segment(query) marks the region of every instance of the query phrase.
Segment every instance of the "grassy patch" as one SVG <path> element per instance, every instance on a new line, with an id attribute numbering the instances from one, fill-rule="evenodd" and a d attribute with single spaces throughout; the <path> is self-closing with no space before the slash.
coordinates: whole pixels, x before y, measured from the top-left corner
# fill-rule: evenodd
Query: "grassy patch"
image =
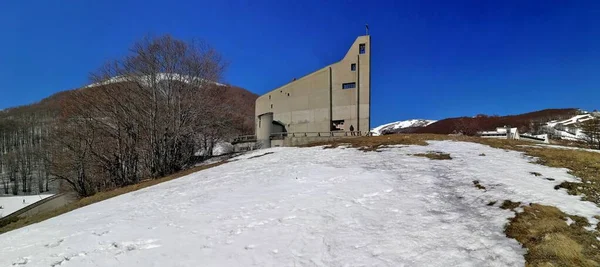
<path id="1" fill-rule="evenodd" d="M 513 210 L 521 205 L 521 202 L 513 202 L 509 200 L 505 200 L 500 207 L 500 208 L 509 210 Z"/>
<path id="2" fill-rule="evenodd" d="M 423 157 L 430 158 L 428 159 L 435 160 L 451 160 L 452 158 L 449 154 L 441 152 L 431 151 L 430 151 L 426 153 L 412 154 L 412 156 Z"/>
<path id="3" fill-rule="evenodd" d="M 529 250 L 525 256 L 528 266 L 600 266 L 600 254 L 598 250 L 600 243 L 593 234 L 583 228 L 588 224 L 586 219 L 576 216 L 569 216 L 558 209 L 554 207 L 535 204 L 524 207 L 524 211 L 516 215 L 507 226 L 506 231 L 507 236 L 517 240 Z M 569 226 L 566 222 L 567 217 L 571 218 L 574 222 Z"/>
<path id="4" fill-rule="evenodd" d="M 29 217 L 19 219 L 9 224 L 0 227 L 0 234 L 20 228 L 33 224 L 38 223 L 56 216 L 69 212 L 78 208 L 99 202 L 107 199 L 155 185 L 178 178 L 206 169 L 223 164 L 224 162 L 217 163 L 191 168 L 166 177 L 141 182 L 137 184 L 109 191 L 101 192 L 89 197 L 83 198 L 53 211 L 39 214 Z"/>
<path id="5" fill-rule="evenodd" d="M 481 185 L 479 181 L 478 180 L 474 180 L 473 183 L 475 187 L 481 190 L 487 191 L 485 190 L 487 190 L 485 186 Z"/>

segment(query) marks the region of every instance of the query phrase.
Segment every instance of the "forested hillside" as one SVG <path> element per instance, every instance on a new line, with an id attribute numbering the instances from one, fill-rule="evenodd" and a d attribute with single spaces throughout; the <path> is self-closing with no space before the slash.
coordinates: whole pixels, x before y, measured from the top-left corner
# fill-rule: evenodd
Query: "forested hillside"
<path id="1" fill-rule="evenodd" d="M 474 117 L 470 117 L 450 118 L 441 120 L 422 128 L 418 128 L 413 131 L 416 133 L 426 133 L 445 134 L 462 133 L 468 135 L 475 135 L 478 131 L 493 130 L 497 127 L 508 126 L 519 128 L 519 132 L 535 132 L 549 121 L 555 120 L 567 119 L 579 114 L 580 110 L 571 108 L 569 109 L 549 109 L 516 115 L 498 116 L 478 115 Z"/>
<path id="2" fill-rule="evenodd" d="M 182 170 L 199 159 L 194 154 L 200 150 L 209 151 L 216 142 L 241 134 L 252 134 L 254 130 L 254 105 L 257 95 L 240 88 L 219 83 L 226 66 L 225 62 L 217 51 L 205 43 L 196 41 L 186 42 L 166 36 L 155 38 L 146 38 L 134 44 L 126 57 L 109 62 L 93 73 L 90 78 L 90 86 L 58 93 L 35 104 L 0 111 L 0 177 L 3 194 L 33 193 L 46 191 L 52 187 L 52 181 L 59 181 L 64 188 L 74 190 L 82 196 L 89 196 L 98 191 L 136 183 L 144 179 L 160 177 Z"/>

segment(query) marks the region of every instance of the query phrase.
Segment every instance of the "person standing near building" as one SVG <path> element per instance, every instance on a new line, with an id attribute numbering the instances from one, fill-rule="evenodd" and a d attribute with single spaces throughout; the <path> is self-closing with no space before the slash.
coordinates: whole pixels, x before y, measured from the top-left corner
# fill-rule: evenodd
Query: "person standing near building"
<path id="1" fill-rule="evenodd" d="M 353 136 L 355 135 L 354 130 L 354 129 L 353 125 L 350 125 L 349 129 L 351 133 L 352 137 Z"/>

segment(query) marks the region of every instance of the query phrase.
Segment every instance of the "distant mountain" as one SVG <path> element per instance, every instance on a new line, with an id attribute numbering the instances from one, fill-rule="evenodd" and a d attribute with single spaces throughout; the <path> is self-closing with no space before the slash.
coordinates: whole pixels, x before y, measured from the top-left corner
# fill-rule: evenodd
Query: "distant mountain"
<path id="1" fill-rule="evenodd" d="M 375 136 L 397 133 L 403 133 L 412 132 L 414 129 L 424 127 L 436 122 L 435 120 L 415 119 L 410 120 L 399 121 L 386 124 L 373 128 L 370 132 Z"/>
<path id="2" fill-rule="evenodd" d="M 473 117 L 464 117 L 443 119 L 429 125 L 415 129 L 415 133 L 451 134 L 456 133 L 460 133 L 468 135 L 476 135 L 477 132 L 497 129 L 495 127 L 509 126 L 518 128 L 520 132 L 524 133 L 529 132 L 534 132 L 539 128 L 547 123 L 555 120 L 559 121 L 566 120 L 586 112 L 573 108 L 567 109 L 548 109 L 516 115 L 500 116 L 494 115 L 490 116 L 481 114 Z"/>

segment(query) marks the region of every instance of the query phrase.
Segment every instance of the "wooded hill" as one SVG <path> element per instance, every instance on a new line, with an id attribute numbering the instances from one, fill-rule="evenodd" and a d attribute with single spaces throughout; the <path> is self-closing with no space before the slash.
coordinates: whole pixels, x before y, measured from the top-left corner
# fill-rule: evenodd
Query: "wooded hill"
<path id="1" fill-rule="evenodd" d="M 108 63 L 90 76 L 93 86 L 57 93 L 35 104 L 0 111 L 0 179 L 3 194 L 31 193 L 47 191 L 51 185 L 50 181 L 56 180 L 84 196 L 92 195 L 98 191 L 133 184 L 145 179 L 165 176 L 190 166 L 197 158 L 196 152 L 201 150 L 210 152 L 217 142 L 237 135 L 254 133 L 254 106 L 257 95 L 241 88 L 218 83 L 226 66 L 219 53 L 205 43 L 196 41 L 186 42 L 167 36 L 156 38 L 145 38 L 132 46 L 130 55 Z"/>
<path id="2" fill-rule="evenodd" d="M 500 116 L 494 115 L 490 116 L 486 115 L 478 115 L 474 117 L 464 117 L 443 119 L 436 122 L 425 127 L 412 129 L 411 132 L 416 133 L 450 134 L 457 133 L 462 133 L 468 135 L 474 135 L 480 131 L 495 130 L 496 127 L 509 126 L 518 128 L 520 132 L 530 132 L 534 133 L 541 129 L 542 125 L 551 120 L 562 120 L 570 118 L 580 113 L 579 109 L 570 108 L 565 109 L 548 109 L 532 112 L 516 115 Z"/>

